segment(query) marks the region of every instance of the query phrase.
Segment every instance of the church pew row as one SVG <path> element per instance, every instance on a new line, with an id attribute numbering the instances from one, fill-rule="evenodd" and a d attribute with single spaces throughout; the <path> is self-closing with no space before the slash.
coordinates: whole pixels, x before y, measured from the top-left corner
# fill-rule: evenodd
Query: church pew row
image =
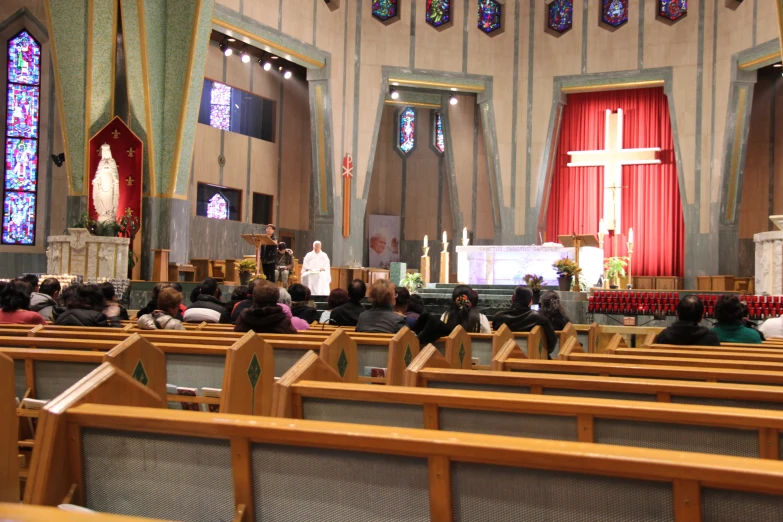
<path id="1" fill-rule="evenodd" d="M 774 410 L 783 410 L 783 387 L 774 386 L 707 382 L 695 382 L 655 378 L 612 377 L 571 374 L 454 370 L 433 347 L 424 347 L 405 371 L 404 380 L 406 386 L 468 390 L 506 392 L 555 396 L 680 403 Z"/>
<path id="2" fill-rule="evenodd" d="M 51 507 L 26 505 L 22 504 L 0 503 L 0 514 L 4 522 L 167 522 L 160 519 L 155 519 L 99 513 L 82 513 Z"/>
<path id="3" fill-rule="evenodd" d="M 783 462 L 583 443 L 300 420 L 281 423 L 280 419 L 92 404 L 69 405 L 69 397 L 62 397 L 41 416 L 47 428 L 39 434 L 43 449 L 36 455 L 25 502 L 53 506 L 73 491 L 71 501 L 102 512 L 204 521 L 237 519 L 240 506 L 245 508 L 241 520 L 539 520 L 544 515 L 554 522 L 573 520 L 577 511 L 582 520 L 634 520 L 715 521 L 732 511 L 757 522 L 778 520 L 783 497 Z"/>
<path id="4" fill-rule="evenodd" d="M 289 418 L 429 429 L 498 435 L 599 443 L 781 460 L 780 441 L 783 419 L 777 412 L 695 405 L 642 403 L 636 401 L 543 396 L 463 390 L 430 389 L 405 387 L 370 387 L 342 382 L 315 353 L 310 352 L 275 384 L 272 416 Z"/>
<path id="5" fill-rule="evenodd" d="M 0 353 L 0 502 L 18 503 L 20 498 L 19 481 L 18 423 L 14 390 L 14 362 L 8 357 Z"/>

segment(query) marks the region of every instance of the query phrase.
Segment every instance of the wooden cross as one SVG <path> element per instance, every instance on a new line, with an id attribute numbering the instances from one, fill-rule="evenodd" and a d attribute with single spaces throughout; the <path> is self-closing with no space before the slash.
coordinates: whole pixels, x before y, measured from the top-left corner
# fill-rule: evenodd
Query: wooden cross
<path id="1" fill-rule="evenodd" d="M 115 128 L 111 133 L 114 139 L 118 139 L 119 135 L 120 137 L 120 132 Z"/>
<path id="2" fill-rule="evenodd" d="M 627 188 L 621 186 L 622 178 L 622 169 L 623 165 L 658 164 L 662 163 L 657 154 L 662 150 L 658 147 L 623 149 L 623 111 L 619 108 L 616 114 L 607 109 L 605 123 L 604 148 L 600 150 L 579 151 L 567 152 L 572 161 L 567 164 L 568 167 L 604 166 L 604 187 L 605 191 L 603 217 L 607 229 L 617 231 L 621 230 L 621 198 L 618 189 Z"/>
<path id="3" fill-rule="evenodd" d="M 126 185 L 130 187 L 134 185 L 134 181 L 132 177 L 131 176 L 127 176 L 126 179 Z"/>
<path id="4" fill-rule="evenodd" d="M 128 156 L 130 157 L 134 157 L 135 151 L 136 150 L 132 147 L 130 147 L 127 151 Z"/>

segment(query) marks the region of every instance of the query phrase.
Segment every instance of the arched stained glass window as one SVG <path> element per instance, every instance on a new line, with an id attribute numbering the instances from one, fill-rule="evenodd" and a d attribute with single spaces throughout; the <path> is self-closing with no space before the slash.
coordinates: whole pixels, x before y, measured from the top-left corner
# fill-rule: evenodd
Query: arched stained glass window
<path id="1" fill-rule="evenodd" d="M 416 134 L 415 123 L 416 114 L 412 108 L 408 107 L 403 110 L 400 114 L 399 121 L 399 135 L 398 142 L 400 151 L 406 155 L 412 151 L 415 145 Z"/>
<path id="2" fill-rule="evenodd" d="M 603 22 L 617 28 L 628 21 L 628 0 L 603 0 L 603 5 L 602 18 Z"/>
<path id="3" fill-rule="evenodd" d="M 36 206 L 38 165 L 39 103 L 41 64 L 41 46 L 25 29 L 8 41 L 7 96 L 7 104 L 3 198 L 2 244 L 11 245 L 35 245 Z"/>
<path id="4" fill-rule="evenodd" d="M 549 28 L 559 33 L 563 33 L 572 28 L 573 22 L 573 0 L 555 0 L 549 4 L 548 26 Z"/>
<path id="5" fill-rule="evenodd" d="M 501 6 L 499 2 L 495 0 L 479 0 L 478 5 L 478 28 L 486 33 L 490 33 L 501 28 Z"/>
<path id="6" fill-rule="evenodd" d="M 434 27 L 439 27 L 450 22 L 451 8 L 451 0 L 426 0 L 426 5 L 425 18 L 426 22 Z"/>
<path id="7" fill-rule="evenodd" d="M 660 16 L 672 21 L 676 21 L 687 14 L 687 0 L 659 0 L 659 7 L 658 11 Z"/>
<path id="8" fill-rule="evenodd" d="M 215 193 L 209 201 L 207 205 L 207 217 L 209 218 L 226 220 L 229 219 L 229 214 L 228 201 L 225 197 L 218 193 Z"/>
<path id="9" fill-rule="evenodd" d="M 445 145 L 443 129 L 443 125 L 442 116 L 440 112 L 434 110 L 433 125 L 433 146 L 436 151 L 443 154 L 445 150 Z"/>
<path id="10" fill-rule="evenodd" d="M 397 16 L 397 12 L 398 6 L 397 7 L 398 0 L 372 0 L 372 16 L 383 22 L 387 21 Z"/>

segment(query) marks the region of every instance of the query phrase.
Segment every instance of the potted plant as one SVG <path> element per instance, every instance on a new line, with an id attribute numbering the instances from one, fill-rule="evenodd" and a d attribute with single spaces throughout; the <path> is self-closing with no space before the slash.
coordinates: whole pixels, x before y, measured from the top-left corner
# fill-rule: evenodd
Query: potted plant
<path id="1" fill-rule="evenodd" d="M 604 268 L 606 273 L 606 277 L 610 282 L 610 288 L 615 289 L 619 288 L 619 278 L 626 276 L 625 268 L 627 264 L 626 258 L 622 257 L 610 257 L 605 260 Z"/>
<path id="2" fill-rule="evenodd" d="M 415 272 L 411 273 L 407 273 L 404 278 L 400 282 L 400 286 L 404 287 L 411 293 L 415 293 L 424 286 L 424 282 L 422 277 L 420 273 Z"/>
<path id="3" fill-rule="evenodd" d="M 556 261 L 552 266 L 557 271 L 559 287 L 559 291 L 569 291 L 573 285 L 574 276 L 578 276 L 581 272 L 581 268 L 578 267 L 574 261 L 568 258 L 563 258 Z"/>
<path id="4" fill-rule="evenodd" d="M 139 228 L 139 220 L 137 217 L 133 216 L 132 209 L 127 208 L 122 218 L 117 223 L 119 236 L 129 238 L 129 246 L 130 244 L 128 259 L 128 278 L 132 280 L 132 271 L 138 261 L 138 257 L 133 249 L 134 242 Z"/>
<path id="5" fill-rule="evenodd" d="M 537 305 L 540 303 L 541 287 L 543 281 L 543 277 L 535 274 L 527 274 L 523 276 L 523 280 L 532 292 L 533 294 L 533 304 Z"/>
<path id="6" fill-rule="evenodd" d="M 256 262 L 251 259 L 242 259 L 237 265 L 238 269 L 240 273 L 240 285 L 246 285 L 254 275 L 256 271 Z"/>

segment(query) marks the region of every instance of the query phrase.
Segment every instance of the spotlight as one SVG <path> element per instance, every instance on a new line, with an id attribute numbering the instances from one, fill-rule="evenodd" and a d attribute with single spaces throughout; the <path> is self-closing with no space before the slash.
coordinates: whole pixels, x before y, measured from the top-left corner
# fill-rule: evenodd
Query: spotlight
<path id="1" fill-rule="evenodd" d="M 271 63 L 267 61 L 268 62 L 263 63 L 263 69 L 266 71 L 270 71 L 272 67 Z"/>
<path id="2" fill-rule="evenodd" d="M 286 80 L 290 79 L 292 76 L 292 72 L 287 70 L 287 71 L 284 72 L 284 75 L 283 75 Z"/>
<path id="3" fill-rule="evenodd" d="M 777 63 L 772 66 L 778 68 L 779 68 L 783 67 L 783 63 Z"/>
<path id="4" fill-rule="evenodd" d="M 54 163 L 57 167 L 61 167 L 63 164 L 65 160 L 65 155 L 64 153 L 60 153 L 56 155 L 51 155 L 51 158 Z"/>
<path id="5" fill-rule="evenodd" d="M 399 99 L 400 95 L 398 91 L 394 89 L 391 89 L 390 91 L 390 95 L 391 99 L 395 100 Z"/>
<path id="6" fill-rule="evenodd" d="M 451 95 L 449 99 L 449 103 L 452 105 L 456 105 L 458 104 L 458 100 L 455 95 Z"/>
<path id="7" fill-rule="evenodd" d="M 234 42 L 237 40 L 235 39 L 236 38 L 231 37 L 227 38 L 227 41 L 230 42 Z"/>
<path id="8" fill-rule="evenodd" d="M 251 59 L 250 55 L 245 51 L 244 50 L 240 52 L 241 61 L 244 63 L 249 63 Z"/>
<path id="9" fill-rule="evenodd" d="M 226 57 L 232 56 L 233 52 L 232 48 L 227 45 L 227 43 L 222 42 L 219 46 L 220 49 Z"/>

